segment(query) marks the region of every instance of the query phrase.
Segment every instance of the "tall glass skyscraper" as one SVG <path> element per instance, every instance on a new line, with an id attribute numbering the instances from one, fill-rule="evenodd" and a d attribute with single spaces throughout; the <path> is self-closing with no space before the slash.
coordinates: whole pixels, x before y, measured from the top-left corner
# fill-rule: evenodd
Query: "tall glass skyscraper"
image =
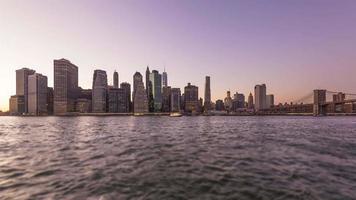
<path id="1" fill-rule="evenodd" d="M 92 111 L 95 112 L 99 113 L 106 112 L 107 110 L 107 91 L 108 87 L 107 80 L 107 75 L 105 71 L 101 70 L 96 70 L 95 69 L 93 78 L 92 95 Z"/>
<path id="2" fill-rule="evenodd" d="M 152 89 L 154 104 L 154 111 L 156 112 L 160 112 L 162 108 L 162 76 L 157 70 L 153 70 L 151 74 L 150 72 L 150 80 L 152 84 Z"/>
<path id="3" fill-rule="evenodd" d="M 27 113 L 28 111 L 28 77 L 36 72 L 34 70 L 26 68 L 21 68 L 23 69 L 16 70 L 16 95 L 19 96 L 23 96 L 24 102 L 24 106 L 22 111 L 20 108 L 19 112 L 22 113 Z"/>
<path id="4" fill-rule="evenodd" d="M 33 115 L 46 115 L 47 113 L 47 88 L 48 86 L 47 81 L 47 77 L 41 74 L 36 73 L 31 75 L 28 78 L 28 113 L 29 113 Z"/>
<path id="5" fill-rule="evenodd" d="M 54 114 L 64 114 L 68 112 L 75 112 L 75 103 L 78 93 L 78 67 L 70 62 L 69 60 L 63 59 L 58 60 L 54 60 Z"/>
<path id="6" fill-rule="evenodd" d="M 206 76 L 205 79 L 205 86 L 204 101 L 204 110 L 207 111 L 211 110 L 211 96 L 210 81 L 210 76 Z"/>

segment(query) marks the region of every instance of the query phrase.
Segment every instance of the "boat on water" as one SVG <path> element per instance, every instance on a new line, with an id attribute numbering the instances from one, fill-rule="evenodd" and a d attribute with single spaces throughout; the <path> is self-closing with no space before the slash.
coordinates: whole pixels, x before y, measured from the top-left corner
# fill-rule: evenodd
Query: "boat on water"
<path id="1" fill-rule="evenodd" d="M 175 113 L 170 113 L 170 117 L 182 117 L 183 115 L 181 113 L 177 112 Z"/>

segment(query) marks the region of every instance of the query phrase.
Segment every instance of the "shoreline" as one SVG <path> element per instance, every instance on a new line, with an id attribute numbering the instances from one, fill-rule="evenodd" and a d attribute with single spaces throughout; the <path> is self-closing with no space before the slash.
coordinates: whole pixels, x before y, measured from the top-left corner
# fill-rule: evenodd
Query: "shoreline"
<path id="1" fill-rule="evenodd" d="M 170 114 L 165 112 L 163 113 L 70 113 L 59 115 L 38 115 L 40 116 L 32 115 L 0 115 L 0 117 L 8 116 L 13 117 L 53 117 L 51 116 L 58 117 L 111 117 L 115 116 L 120 117 L 126 117 L 130 116 L 139 117 L 148 117 L 146 116 L 155 117 L 166 116 L 170 117 L 171 112 Z M 249 117 L 258 116 L 262 117 L 271 116 L 313 116 L 313 113 L 252 113 L 254 114 L 248 113 L 234 113 L 230 114 L 226 113 L 212 114 L 184 114 L 183 112 L 182 116 L 195 117 L 202 116 L 206 117 L 219 116 L 226 117 L 251 116 Z M 356 113 L 328 113 L 324 115 L 320 117 L 337 116 L 356 116 Z"/>

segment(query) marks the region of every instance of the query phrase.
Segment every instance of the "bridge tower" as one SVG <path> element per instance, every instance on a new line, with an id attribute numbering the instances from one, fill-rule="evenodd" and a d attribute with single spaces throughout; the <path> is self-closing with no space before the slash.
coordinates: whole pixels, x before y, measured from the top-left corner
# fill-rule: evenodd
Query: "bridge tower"
<path id="1" fill-rule="evenodd" d="M 325 115 L 326 113 L 325 102 L 326 104 L 326 90 L 322 90 L 319 89 L 315 90 L 314 91 L 314 100 L 313 111 L 313 115 L 316 116 Z"/>

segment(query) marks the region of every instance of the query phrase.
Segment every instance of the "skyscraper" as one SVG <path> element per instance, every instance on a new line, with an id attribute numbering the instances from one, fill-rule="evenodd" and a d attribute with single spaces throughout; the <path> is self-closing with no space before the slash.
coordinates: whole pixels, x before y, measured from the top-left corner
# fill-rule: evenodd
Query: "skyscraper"
<path id="1" fill-rule="evenodd" d="M 198 88 L 197 86 L 191 85 L 191 83 L 187 83 L 189 84 L 184 88 L 184 106 L 185 112 L 198 112 L 199 110 L 198 106 L 199 106 Z"/>
<path id="2" fill-rule="evenodd" d="M 162 74 L 162 87 L 168 87 L 168 76 L 166 71 L 165 70 L 164 68 L 164 72 Z"/>
<path id="3" fill-rule="evenodd" d="M 108 87 L 107 80 L 107 75 L 105 71 L 101 70 L 95 70 L 94 73 L 93 77 L 92 94 L 92 111 L 95 112 L 99 113 L 106 112 L 107 110 L 107 91 Z"/>
<path id="4" fill-rule="evenodd" d="M 147 93 L 144 87 L 144 85 L 142 79 L 142 75 L 138 72 L 137 71 L 134 75 L 134 84 L 133 103 L 133 109 L 134 113 L 139 114 L 148 112 L 148 106 Z"/>
<path id="5" fill-rule="evenodd" d="M 34 74 L 35 72 L 36 71 L 31 69 L 25 68 L 21 68 L 23 69 L 16 70 L 16 95 L 19 96 L 21 96 L 20 95 L 24 97 L 24 106 L 23 108 L 24 110 L 19 110 L 20 113 L 27 113 L 28 111 L 28 76 Z M 19 102 L 21 102 L 20 100 Z M 21 109 L 21 107 L 19 108 Z"/>
<path id="6" fill-rule="evenodd" d="M 248 109 L 254 109 L 254 102 L 253 104 L 254 100 L 253 102 L 253 96 L 251 92 L 248 97 Z"/>
<path id="7" fill-rule="evenodd" d="M 120 84 L 120 88 L 124 89 L 125 91 L 126 99 L 125 103 L 126 101 L 126 112 L 130 112 L 132 111 L 131 100 L 131 85 L 129 83 L 125 82 L 124 82 Z"/>
<path id="8" fill-rule="evenodd" d="M 244 94 L 241 94 L 237 92 L 234 94 L 233 103 L 233 110 L 236 111 L 238 109 L 244 108 L 245 106 L 245 98 Z"/>
<path id="9" fill-rule="evenodd" d="M 149 112 L 154 112 L 154 106 L 153 93 L 152 82 L 150 80 L 150 73 L 151 73 L 148 66 L 147 65 L 146 74 L 146 89 L 148 101 Z"/>
<path id="10" fill-rule="evenodd" d="M 54 60 L 54 114 L 64 114 L 68 112 L 75 112 L 75 103 L 78 91 L 78 67 L 73 64 L 69 61 L 65 59 L 61 59 L 59 60 Z"/>
<path id="11" fill-rule="evenodd" d="M 42 75 L 43 74 L 34 73 L 36 74 L 29 75 L 28 78 L 28 113 L 32 114 L 33 115 L 42 115 L 47 114 L 47 77 Z"/>
<path id="12" fill-rule="evenodd" d="M 266 85 L 264 84 L 260 85 L 256 85 L 255 88 L 255 110 L 258 111 L 259 111 L 266 108 Z"/>
<path id="13" fill-rule="evenodd" d="M 225 110 L 229 112 L 230 111 L 232 110 L 232 103 L 231 92 L 229 91 L 227 91 L 227 98 L 226 96 L 224 100 Z"/>
<path id="14" fill-rule="evenodd" d="M 127 100 L 126 93 L 125 89 L 121 88 L 109 88 L 108 91 L 108 112 L 113 113 L 124 113 L 128 112 L 127 105 Z"/>
<path id="15" fill-rule="evenodd" d="M 180 107 L 181 101 L 181 92 L 180 88 L 172 88 L 171 91 L 171 112 L 180 112 L 181 110 L 181 105 Z"/>
<path id="16" fill-rule="evenodd" d="M 171 108 L 171 87 L 167 86 L 162 88 L 162 112 L 170 112 Z"/>
<path id="17" fill-rule="evenodd" d="M 274 95 L 272 94 L 270 94 L 266 96 L 266 108 L 270 108 L 274 106 Z"/>
<path id="18" fill-rule="evenodd" d="M 152 83 L 152 87 L 154 106 L 154 111 L 156 112 L 160 112 L 162 108 L 162 78 L 161 74 L 159 74 L 157 70 L 153 70 L 151 74 L 150 72 L 150 82 Z"/>
<path id="19" fill-rule="evenodd" d="M 205 79 L 205 85 L 204 102 L 204 109 L 206 112 L 210 110 L 211 110 L 211 97 L 210 80 L 210 76 L 206 76 Z"/>
<path id="20" fill-rule="evenodd" d="M 113 75 L 113 84 L 114 88 L 119 88 L 119 77 L 118 72 L 115 71 Z"/>
<path id="21" fill-rule="evenodd" d="M 135 91 L 139 83 L 143 81 L 143 77 L 142 77 L 141 73 L 137 72 L 136 71 L 133 77 L 133 97 L 135 92 Z"/>

